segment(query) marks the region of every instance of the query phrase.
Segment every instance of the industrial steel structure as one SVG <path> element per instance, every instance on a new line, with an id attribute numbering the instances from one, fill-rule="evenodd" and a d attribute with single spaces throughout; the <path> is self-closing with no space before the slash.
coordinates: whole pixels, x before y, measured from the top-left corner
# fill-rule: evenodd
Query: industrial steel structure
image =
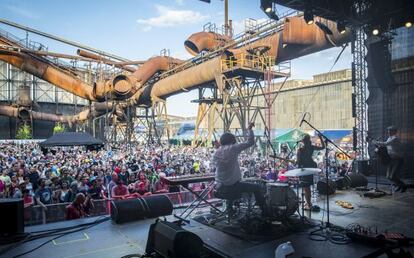
<path id="1" fill-rule="evenodd" d="M 0 40 L 0 60 L 16 67 L 55 86 L 89 102 L 85 109 L 72 116 L 52 115 L 43 114 L 31 106 L 23 106 L 17 103 L 0 108 L 0 114 L 26 121 L 32 121 L 38 119 L 75 124 L 89 123 L 88 128 L 100 128 L 100 136 L 109 142 L 123 140 L 128 142 L 138 140 L 136 132 L 139 126 L 146 128 L 146 140 L 155 137 L 158 142 L 162 131 L 168 132 L 165 101 L 170 96 L 197 88 L 200 90 L 198 126 L 209 109 L 217 109 L 225 131 L 229 130 L 232 122 L 237 119 L 240 125 L 240 132 L 244 131 L 248 122 L 260 117 L 264 124 L 268 124 L 269 111 L 277 93 L 264 92 L 265 86 L 270 85 L 275 78 L 287 78 L 290 74 L 289 60 L 349 42 L 351 33 L 348 29 L 343 33 L 338 32 L 334 22 L 316 16 L 314 24 L 308 25 L 300 14 L 277 21 L 271 20 L 251 27 L 242 34 L 233 38 L 228 34 L 221 34 L 212 26 L 205 26 L 204 31 L 191 35 L 183 45 L 194 58 L 184 61 L 170 57 L 168 51 L 164 51 L 158 56 L 144 62 L 123 60 L 89 48 L 87 52 L 83 45 L 68 42 L 81 48 L 77 52 L 78 56 L 63 55 L 51 53 L 44 49 L 34 49 L 2 33 Z M 266 96 L 266 102 L 261 106 L 254 105 L 252 101 L 256 95 Z M 29 28 L 14 24 L 6 23 L 52 38 L 56 38 Z M 206 101 L 206 97 L 201 94 L 207 89 L 213 90 L 213 97 Z M 73 65 L 65 65 L 58 61 L 62 58 L 73 60 Z M 269 136 L 269 128 L 265 126 L 263 135 Z M 87 69 L 77 66 L 78 63 L 88 64 Z M 211 125 L 207 139 L 213 135 Z"/>

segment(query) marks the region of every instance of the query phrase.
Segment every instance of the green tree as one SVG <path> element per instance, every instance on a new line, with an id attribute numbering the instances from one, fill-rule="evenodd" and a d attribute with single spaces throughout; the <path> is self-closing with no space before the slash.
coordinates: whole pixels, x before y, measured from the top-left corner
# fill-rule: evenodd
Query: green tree
<path id="1" fill-rule="evenodd" d="M 57 133 L 61 133 L 66 131 L 66 130 L 65 126 L 61 123 L 60 122 L 56 122 L 55 127 L 53 129 L 53 134 Z"/>
<path id="2" fill-rule="evenodd" d="M 30 139 L 32 138 L 31 129 L 29 125 L 25 124 L 22 124 L 18 129 L 16 135 L 16 139 Z"/>

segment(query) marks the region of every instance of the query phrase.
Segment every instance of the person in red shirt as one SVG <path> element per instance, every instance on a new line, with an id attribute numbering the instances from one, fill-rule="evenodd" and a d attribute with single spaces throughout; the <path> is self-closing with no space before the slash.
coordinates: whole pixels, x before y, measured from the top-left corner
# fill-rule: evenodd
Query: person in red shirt
<path id="1" fill-rule="evenodd" d="M 116 186 L 113 187 L 111 193 L 111 197 L 115 199 L 125 199 L 129 194 L 128 188 L 124 185 L 122 180 L 118 180 L 120 179 L 118 177 L 116 181 Z"/>
<path id="2" fill-rule="evenodd" d="M 143 172 L 140 172 L 138 175 L 138 180 L 135 184 L 136 193 L 137 192 L 141 195 L 145 195 L 143 196 L 149 195 L 151 194 L 150 189 L 150 181 L 148 180 Z"/>
<path id="3" fill-rule="evenodd" d="M 86 211 L 90 201 L 89 196 L 87 197 L 82 193 L 78 193 L 72 203 L 66 207 L 66 212 L 65 216 L 66 220 L 70 220 L 82 218 L 88 215 Z"/>

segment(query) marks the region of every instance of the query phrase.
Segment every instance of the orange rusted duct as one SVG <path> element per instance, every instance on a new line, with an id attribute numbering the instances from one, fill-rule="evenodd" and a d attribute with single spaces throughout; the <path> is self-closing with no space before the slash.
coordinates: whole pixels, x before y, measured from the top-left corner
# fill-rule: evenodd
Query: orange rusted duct
<path id="1" fill-rule="evenodd" d="M 349 30 L 342 34 L 338 33 L 336 27 L 336 23 L 317 17 L 314 24 L 309 25 L 304 21 L 303 17 L 293 17 L 285 19 L 283 30 L 238 48 L 227 50 L 233 54 L 232 58 L 236 58 L 240 54 L 254 54 L 258 51 L 265 51 L 260 54 L 274 57 L 276 64 L 281 62 L 323 50 L 332 47 L 341 45 L 351 40 L 351 34 Z M 212 59 L 172 75 L 160 80 L 154 84 L 150 93 L 151 99 L 164 98 L 185 91 L 189 90 L 197 86 L 208 83 L 216 79 L 221 73 L 221 60 L 229 57 L 221 56 Z M 194 43 L 186 44 L 187 50 L 197 53 L 198 48 Z M 139 103 L 147 101 L 148 97 L 145 93 L 141 92 L 145 96 L 141 96 Z M 197 42 L 205 42 L 201 39 L 197 39 Z M 208 36 L 205 34 L 192 34 Z"/>
<path id="2" fill-rule="evenodd" d="M 230 37 L 212 32 L 199 32 L 191 35 L 184 43 L 185 48 L 188 52 L 194 56 L 198 54 L 202 51 L 209 51 L 219 48 L 217 47 L 222 47 L 232 42 L 233 41 Z"/>
<path id="3" fill-rule="evenodd" d="M 352 38 L 350 29 L 346 29 L 345 33 L 339 33 L 337 29 L 337 23 L 320 17 L 314 17 L 314 24 L 308 25 L 302 17 L 289 17 L 291 18 L 286 18 L 281 36 L 281 41 L 279 45 L 280 50 L 275 61 L 280 62 L 296 58 L 321 51 L 333 47 L 337 47 L 351 41 Z"/>
<path id="4" fill-rule="evenodd" d="M 80 97 L 94 101 L 98 100 L 94 95 L 92 86 L 83 82 L 70 74 L 59 69 L 45 62 L 37 57 L 20 52 L 6 51 L 0 51 L 0 60 L 8 63 L 22 70 L 51 83 L 59 87 Z"/>
<path id="5" fill-rule="evenodd" d="M 294 16 L 285 19 L 282 31 L 256 41 L 240 48 L 229 50 L 236 56 L 242 53 L 245 53 L 250 50 L 268 48 L 266 55 L 274 57 L 277 64 L 278 63 L 293 59 L 330 48 L 339 46 L 350 41 L 351 39 L 351 33 L 348 28 L 345 33 L 341 34 L 337 30 L 335 22 L 318 17 L 315 17 L 313 24 L 308 25 L 302 17 Z"/>
<path id="6" fill-rule="evenodd" d="M 0 115 L 17 118 L 24 119 L 42 120 L 56 122 L 67 123 L 71 126 L 77 123 L 83 122 L 91 118 L 97 117 L 106 113 L 106 111 L 111 112 L 113 108 L 113 104 L 109 101 L 108 105 L 105 103 L 94 103 L 90 108 L 86 108 L 82 111 L 75 115 L 59 115 L 53 114 L 34 111 L 29 109 L 25 107 L 16 107 L 10 106 L 0 105 Z M 122 112 L 119 108 L 115 114 Z"/>
<path id="7" fill-rule="evenodd" d="M 176 94 L 180 92 L 188 90 L 197 86 L 214 80 L 216 76 L 221 73 L 221 69 L 220 65 L 222 57 L 219 56 L 202 63 L 198 65 L 172 75 L 165 78 L 155 83 L 152 88 L 151 93 L 151 98 L 164 98 L 171 95 Z"/>
<path id="8" fill-rule="evenodd" d="M 115 76 L 114 78 L 106 82 L 107 86 L 112 88 L 119 92 L 126 89 L 131 89 L 128 94 L 125 98 L 129 98 L 129 103 L 135 104 L 137 102 L 140 95 L 140 90 L 144 85 L 152 76 L 158 72 L 163 71 L 170 69 L 175 65 L 182 63 L 183 61 L 174 58 L 163 56 L 158 56 L 149 59 L 131 75 L 123 75 L 123 74 Z M 101 87 L 95 87 L 101 89 L 104 87 L 100 86 Z"/>

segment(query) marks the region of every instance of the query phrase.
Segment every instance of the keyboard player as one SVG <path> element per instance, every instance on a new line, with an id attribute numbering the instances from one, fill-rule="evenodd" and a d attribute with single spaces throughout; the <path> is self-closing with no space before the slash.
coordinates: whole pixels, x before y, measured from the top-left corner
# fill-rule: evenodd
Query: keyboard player
<path id="1" fill-rule="evenodd" d="M 257 184 L 245 182 L 241 182 L 242 177 L 238 158 L 239 154 L 244 150 L 254 145 L 254 134 L 252 128 L 254 127 L 254 123 L 250 123 L 248 127 L 248 138 L 247 142 L 237 143 L 236 138 L 232 133 L 226 132 L 220 138 L 220 147 L 214 152 L 212 163 L 216 170 L 215 178 L 216 188 L 218 192 L 229 193 L 253 193 L 255 196 L 256 204 L 259 205 L 263 213 L 265 204 L 265 199 L 261 192 L 261 186 Z"/>

